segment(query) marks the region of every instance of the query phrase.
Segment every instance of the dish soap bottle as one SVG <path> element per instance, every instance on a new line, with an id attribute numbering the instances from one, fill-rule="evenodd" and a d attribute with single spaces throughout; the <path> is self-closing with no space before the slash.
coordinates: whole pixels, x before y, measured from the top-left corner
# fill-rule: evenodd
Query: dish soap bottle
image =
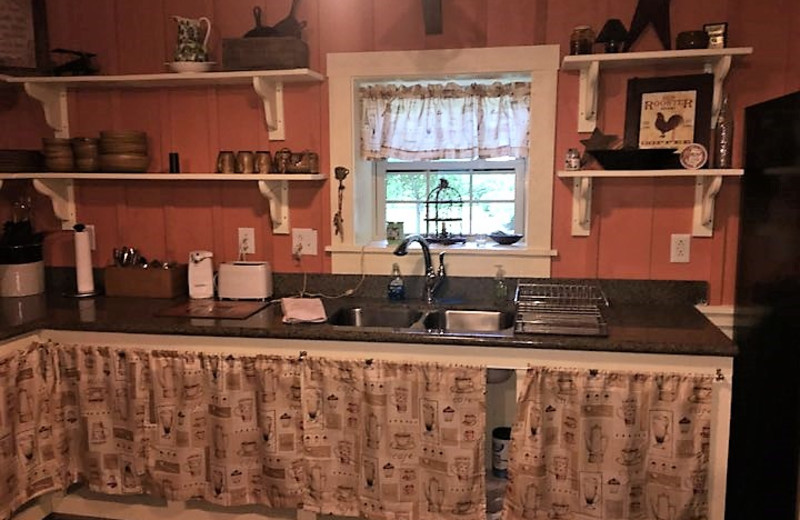
<path id="1" fill-rule="evenodd" d="M 391 279 L 388 285 L 388 299 L 394 301 L 405 300 L 405 287 L 403 278 L 402 278 L 398 264 L 394 262 L 392 270 Z"/>
<path id="2" fill-rule="evenodd" d="M 494 287 L 494 296 L 495 304 L 499 305 L 506 304 L 508 297 L 508 291 L 505 279 L 505 272 L 502 267 L 502 265 L 496 265 L 497 269 L 495 276 Z"/>

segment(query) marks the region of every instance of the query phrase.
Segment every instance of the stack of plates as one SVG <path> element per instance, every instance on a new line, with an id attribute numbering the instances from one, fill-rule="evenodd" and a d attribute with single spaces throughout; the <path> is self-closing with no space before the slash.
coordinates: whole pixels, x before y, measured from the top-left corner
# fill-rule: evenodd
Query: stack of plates
<path id="1" fill-rule="evenodd" d="M 100 136 L 99 148 L 100 152 L 100 169 L 105 172 L 146 172 L 149 164 L 147 137 L 146 132 L 134 131 L 101 131 Z"/>
<path id="2" fill-rule="evenodd" d="M 43 151 L 45 158 L 45 166 L 49 171 L 62 172 L 70 172 L 74 170 L 75 165 L 73 151 L 71 145 L 70 140 L 65 138 L 43 138 Z"/>
<path id="3" fill-rule="evenodd" d="M 42 154 L 37 150 L 0 150 L 0 172 L 16 173 L 17 172 L 39 172 L 42 168 Z"/>

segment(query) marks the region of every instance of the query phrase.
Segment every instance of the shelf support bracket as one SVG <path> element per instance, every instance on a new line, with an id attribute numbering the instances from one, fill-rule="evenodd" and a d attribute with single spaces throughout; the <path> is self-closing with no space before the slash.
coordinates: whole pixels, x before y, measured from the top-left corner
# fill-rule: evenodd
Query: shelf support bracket
<path id="1" fill-rule="evenodd" d="M 283 93 L 283 82 L 272 80 L 262 77 L 253 77 L 253 87 L 263 103 L 265 120 L 270 140 L 285 140 L 284 112 Z"/>
<path id="2" fill-rule="evenodd" d="M 572 227 L 571 232 L 572 236 L 589 236 L 591 227 L 592 178 L 588 177 L 575 177 L 573 180 L 572 222 Z"/>
<path id="3" fill-rule="evenodd" d="M 24 83 L 24 89 L 29 96 L 39 101 L 42 105 L 47 124 L 55 131 L 55 137 L 68 138 L 69 134 L 68 101 L 66 88 L 62 85 L 47 85 L 31 83 Z"/>
<path id="4" fill-rule="evenodd" d="M 74 185 L 72 179 L 32 179 L 33 187 L 40 193 L 50 198 L 55 216 L 59 218 L 62 222 L 62 229 L 67 230 L 72 229 L 76 222 L 76 211 L 74 193 Z"/>
<path id="5" fill-rule="evenodd" d="M 719 57 L 714 63 L 709 63 L 705 65 L 704 70 L 708 73 L 713 73 L 714 77 L 714 82 L 712 102 L 711 129 L 715 128 L 722 102 L 722 86 L 729 72 L 732 61 L 732 56 L 728 55 Z"/>
<path id="6" fill-rule="evenodd" d="M 289 211 L 288 180 L 282 180 L 272 181 L 268 180 L 258 180 L 259 191 L 262 195 L 269 202 L 270 217 L 272 221 L 273 234 L 289 234 L 290 229 L 289 220 Z"/>
<path id="7" fill-rule="evenodd" d="M 721 188 L 723 177 L 719 176 L 697 176 L 695 182 L 695 200 L 693 213 L 692 236 L 701 237 L 709 237 L 713 236 L 714 221 L 714 207 L 715 199 Z"/>
<path id="8" fill-rule="evenodd" d="M 580 72 L 579 87 L 579 109 L 578 132 L 591 132 L 596 128 L 598 93 L 599 61 L 591 61 L 586 68 L 581 68 Z"/>

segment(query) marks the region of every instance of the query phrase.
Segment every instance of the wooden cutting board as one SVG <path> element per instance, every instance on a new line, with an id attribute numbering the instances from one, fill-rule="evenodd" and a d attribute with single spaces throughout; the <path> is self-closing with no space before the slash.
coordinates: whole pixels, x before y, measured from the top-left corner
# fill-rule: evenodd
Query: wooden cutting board
<path id="1" fill-rule="evenodd" d="M 191 300 L 190 301 L 171 307 L 157 311 L 155 316 L 172 317 L 204 318 L 219 319 L 245 319 L 267 306 L 269 302 L 235 301 Z"/>

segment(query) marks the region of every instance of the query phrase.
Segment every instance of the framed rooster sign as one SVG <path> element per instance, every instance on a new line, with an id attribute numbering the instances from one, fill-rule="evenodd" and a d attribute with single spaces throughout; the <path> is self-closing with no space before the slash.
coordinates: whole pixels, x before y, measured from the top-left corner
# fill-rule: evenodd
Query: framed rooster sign
<path id="1" fill-rule="evenodd" d="M 648 78 L 633 78 L 628 81 L 627 94 L 624 143 L 626 148 L 639 149 L 668 148 L 681 149 L 692 143 L 700 143 L 708 149 L 711 131 L 711 115 L 713 88 L 713 74 L 699 74 L 694 75 Z"/>

